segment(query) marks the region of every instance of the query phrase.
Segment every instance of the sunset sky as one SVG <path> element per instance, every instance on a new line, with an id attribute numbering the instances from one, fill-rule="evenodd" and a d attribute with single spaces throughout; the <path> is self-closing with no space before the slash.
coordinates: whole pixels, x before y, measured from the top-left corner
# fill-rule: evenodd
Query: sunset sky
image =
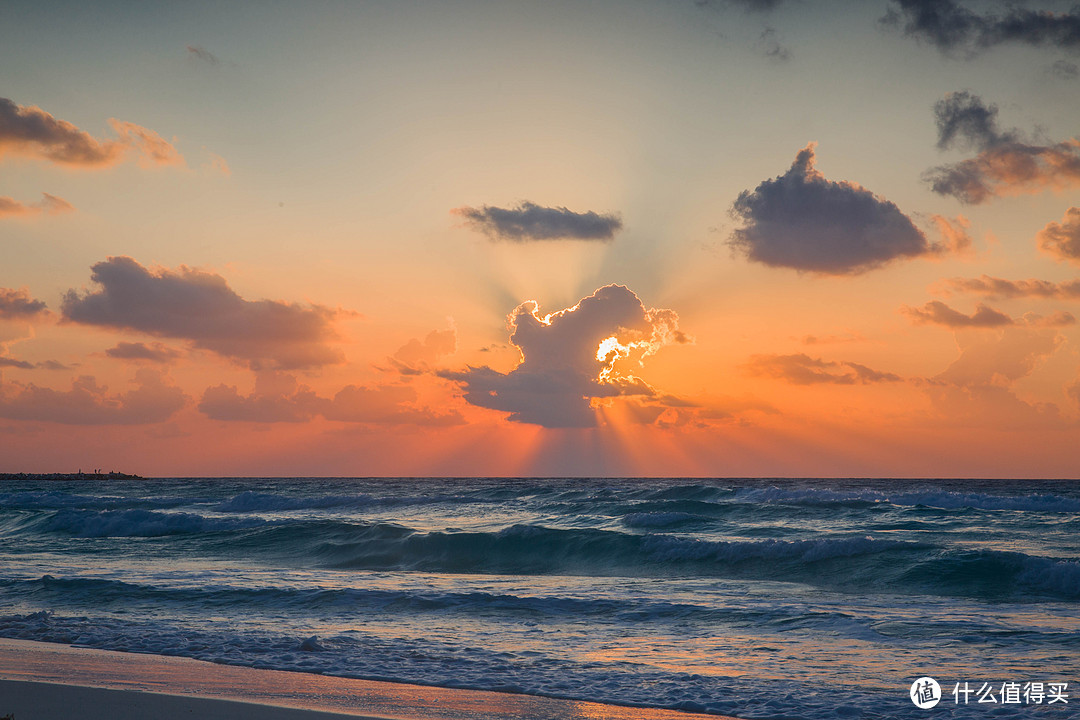
<path id="1" fill-rule="evenodd" d="M 1080 13 L 1065 2 L 710 0 L 334 2 L 330 3 L 2 3 L 0 17 L 0 471 L 118 470 L 146 475 L 996 476 L 1077 477 L 1080 455 Z"/>

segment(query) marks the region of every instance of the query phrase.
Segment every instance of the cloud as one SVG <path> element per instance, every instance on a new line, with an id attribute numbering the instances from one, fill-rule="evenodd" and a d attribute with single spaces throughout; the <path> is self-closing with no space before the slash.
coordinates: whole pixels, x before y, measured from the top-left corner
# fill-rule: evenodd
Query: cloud
<path id="1" fill-rule="evenodd" d="M 805 345 L 811 345 L 834 344 L 860 342 L 865 340 L 862 334 L 857 332 L 848 332 L 843 334 L 832 334 L 823 336 L 808 334 L 801 337 L 800 342 Z"/>
<path id="2" fill-rule="evenodd" d="M 329 420 L 357 423 L 400 424 L 440 427 L 463 424 L 465 419 L 456 411 L 441 413 L 416 405 L 417 397 L 416 391 L 411 386 L 395 385 L 368 387 L 349 385 L 337 392 L 322 414 Z"/>
<path id="3" fill-rule="evenodd" d="M 10 367 L 24 369 L 68 370 L 70 368 L 54 360 L 49 360 L 36 363 L 37 364 L 8 357 L 0 356 L 0 368 L 5 367 Z"/>
<path id="4" fill-rule="evenodd" d="M 215 55 L 199 45 L 185 45 L 188 54 L 188 58 L 204 62 L 214 66 L 218 64 L 219 60 Z"/>
<path id="5" fill-rule="evenodd" d="M 1080 409 L 1080 379 L 1077 380 L 1069 384 L 1064 388 L 1067 396 L 1078 409 Z"/>
<path id="6" fill-rule="evenodd" d="M 99 385 L 93 377 L 84 376 L 74 380 L 69 391 L 59 391 L 30 384 L 12 383 L 0 384 L 0 417 L 17 420 L 42 421 L 73 425 L 130 425 L 163 422 L 187 404 L 188 397 L 164 375 L 147 369 L 140 369 L 135 376 L 136 388 L 121 394 L 109 394 L 106 387 Z"/>
<path id="7" fill-rule="evenodd" d="M 0 155 L 13 154 L 50 161 L 64 166 L 82 168 L 105 168 L 121 163 L 134 150 L 141 165 L 184 165 L 183 157 L 173 146 L 153 131 L 130 122 L 110 119 L 110 124 L 120 137 L 113 140 L 96 139 L 69 122 L 58 119 L 37 106 L 21 106 L 6 98 L 0 98 Z"/>
<path id="8" fill-rule="evenodd" d="M 750 260 L 768 265 L 831 275 L 862 273 L 903 257 L 913 257 L 938 252 L 927 241 L 923 233 L 892 203 L 853 183 L 828 181 L 814 166 L 816 143 L 810 143 L 798 153 L 792 167 L 783 175 L 760 183 L 755 190 L 742 191 L 733 205 L 732 215 L 743 222 L 743 227 L 733 232 L 730 244 Z"/>
<path id="9" fill-rule="evenodd" d="M 936 214 L 931 216 L 931 221 L 937 226 L 941 239 L 937 246 L 947 253 L 957 255 L 969 255 L 973 253 L 974 243 L 968 231 L 971 222 L 961 215 L 952 220 Z"/>
<path id="10" fill-rule="evenodd" d="M 1042 250 L 1061 259 L 1073 262 L 1080 263 L 1080 207 L 1071 207 L 1066 211 L 1065 215 L 1060 223 L 1049 223 L 1037 234 L 1036 238 Z"/>
<path id="11" fill-rule="evenodd" d="M 1070 300 L 1080 299 L 1080 280 L 1072 280 L 1059 283 L 1039 279 L 1011 280 L 993 277 L 984 274 L 977 278 L 952 278 L 943 281 L 943 288 L 947 291 L 952 291 L 984 295 L 996 299 L 1006 299 L 1022 297 L 1051 298 Z"/>
<path id="12" fill-rule="evenodd" d="M 1075 63 L 1063 60 L 1058 60 L 1052 64 L 1048 70 L 1050 74 L 1062 79 L 1073 80 L 1080 77 L 1080 67 Z"/>
<path id="13" fill-rule="evenodd" d="M 847 385 L 902 381 L 901 377 L 892 373 L 880 372 L 860 364 L 847 361 L 827 361 L 800 353 L 787 355 L 773 354 L 756 354 L 742 367 L 750 375 L 775 378 L 797 385 L 832 384 Z"/>
<path id="14" fill-rule="evenodd" d="M 26 361 L 23 361 L 8 357 L 0 356 L 0 368 L 6 367 L 10 367 L 22 369 L 34 369 L 35 365 Z"/>
<path id="15" fill-rule="evenodd" d="M 1062 416 L 1057 404 L 1048 402 L 1028 402 L 1020 398 L 1010 388 L 993 385 L 934 385 L 925 389 L 933 406 L 944 415 L 949 427 L 968 427 L 983 428 L 997 432 L 1015 430 L 1047 430 L 1060 429 L 1068 424 Z"/>
<path id="16" fill-rule="evenodd" d="M 981 303 L 977 304 L 976 311 L 971 315 L 966 315 L 952 308 L 940 301 L 930 301 L 921 308 L 915 308 L 908 306 L 902 306 L 901 311 L 915 322 L 921 324 L 934 324 L 952 328 L 992 328 L 1015 324 L 1013 319 L 1005 314 Z"/>
<path id="17" fill-rule="evenodd" d="M 1048 316 L 1045 316 L 1034 313 L 1025 313 L 1022 319 L 1023 324 L 1033 327 L 1065 327 L 1077 324 L 1075 316 L 1068 312 L 1064 311 L 1058 311 Z"/>
<path id="18" fill-rule="evenodd" d="M 978 151 L 976 156 L 953 164 L 940 166 L 927 171 L 923 176 L 936 194 L 953 197 L 966 204 L 979 204 L 998 196 L 1036 193 L 1048 188 L 1061 190 L 1080 183 L 1080 141 L 1075 138 L 1049 145 L 1033 144 L 1023 140 L 1017 129 L 1002 131 L 997 124 L 998 106 L 985 104 L 980 97 L 966 91 L 950 93 L 934 105 L 934 112 L 939 134 L 938 148 L 958 147 Z"/>
<path id="19" fill-rule="evenodd" d="M 471 404 L 509 413 L 509 421 L 535 424 L 550 428 L 596 426 L 597 420 L 591 400 L 627 395 L 655 395 L 654 390 L 642 380 L 624 372 L 626 361 L 640 363 L 667 344 L 691 342 L 678 328 L 678 316 L 673 310 L 646 309 L 637 295 L 622 285 L 609 285 L 599 289 L 573 307 L 541 316 L 536 301 L 523 302 L 509 316 L 510 342 L 520 350 L 522 359 L 519 365 L 507 374 L 485 367 L 470 367 L 460 372 L 439 371 L 437 375 L 458 383 L 464 391 L 464 399 Z"/>
<path id="20" fill-rule="evenodd" d="M 207 159 L 201 167 L 205 171 L 209 173 L 218 174 L 227 177 L 231 176 L 231 170 L 226 160 L 221 156 L 213 152 L 207 151 Z"/>
<path id="21" fill-rule="evenodd" d="M 1003 44 L 1019 44 L 1040 47 L 1049 47 L 1075 51 L 1080 49 L 1080 10 L 1061 13 L 1010 6 L 1003 15 L 990 13 L 978 14 L 952 0 L 893 0 L 895 7 L 891 6 L 882 21 L 887 26 L 898 26 L 902 20 L 904 34 L 933 45 L 944 54 L 972 57 L 985 50 Z"/>
<path id="22" fill-rule="evenodd" d="M 945 371 L 926 382 L 925 389 L 934 407 L 942 413 L 949 424 L 995 429 L 1054 429 L 1066 425 L 1055 403 L 1028 402 L 1017 396 L 1012 387 L 1015 382 L 1028 376 L 1062 346 L 1063 338 L 1053 330 L 1017 326 L 1004 328 L 997 332 L 960 334 L 956 337 L 962 353 Z"/>
<path id="23" fill-rule="evenodd" d="M 791 54 L 787 48 L 780 44 L 775 29 L 771 27 L 766 27 L 759 36 L 756 45 L 765 57 L 780 62 L 785 62 L 790 60 Z"/>
<path id="24" fill-rule="evenodd" d="M 146 361 L 158 363 L 169 363 L 181 357 L 184 353 L 157 342 L 148 344 L 140 342 L 120 342 L 115 346 L 106 350 L 105 354 L 110 358 L 126 360 Z"/>
<path id="25" fill-rule="evenodd" d="M 434 330 L 427 334 L 423 341 L 414 338 L 396 351 L 389 361 L 403 374 L 413 375 L 422 373 L 441 358 L 455 353 L 457 348 L 456 328 L 452 327 L 445 330 Z"/>
<path id="26" fill-rule="evenodd" d="M 64 319 L 76 323 L 136 331 L 155 336 L 190 340 L 193 345 L 232 359 L 249 362 L 255 369 L 267 366 L 287 369 L 312 367 L 343 362 L 343 353 L 329 344 L 337 337 L 332 322 L 345 312 L 317 305 L 305 306 L 270 300 L 247 301 L 231 289 L 221 275 L 182 266 L 176 271 L 165 269 L 149 270 L 129 257 L 111 257 L 93 266 L 91 280 L 98 288 L 80 293 L 74 290 L 67 292 L 61 306 Z"/>
<path id="27" fill-rule="evenodd" d="M 514 208 L 505 209 L 486 205 L 479 208 L 463 207 L 452 210 L 454 214 L 462 216 L 469 226 L 488 235 L 491 239 L 524 242 L 546 240 L 585 240 L 610 241 L 623 226 L 620 218 L 612 213 L 602 215 L 592 211 L 581 213 L 571 211 L 564 207 L 544 207 L 525 200 Z"/>
<path id="28" fill-rule="evenodd" d="M 985 385 L 1004 386 L 1029 375 L 1038 365 L 1055 352 L 1061 346 L 1063 339 L 1056 331 L 1024 327 L 1007 327 L 996 333 L 986 333 L 958 335 L 957 339 L 961 349 L 961 356 L 933 380 L 966 386 Z"/>
<path id="29" fill-rule="evenodd" d="M 241 396 L 235 386 L 219 385 L 206 389 L 197 409 L 212 419 L 230 421 L 242 421 L 267 423 L 308 421 L 321 412 L 328 401 L 319 397 L 308 386 L 300 386 L 294 376 L 271 372 L 261 372 L 256 375 L 255 389 L 251 395 Z"/>
<path id="30" fill-rule="evenodd" d="M 46 312 L 46 304 L 31 297 L 28 290 L 24 288 L 18 289 L 0 288 L 0 319 L 11 320 L 26 320 Z"/>
<path id="31" fill-rule="evenodd" d="M 439 413 L 417 404 L 417 393 L 411 386 L 395 385 L 368 387 L 349 385 L 338 391 L 332 399 L 318 396 L 310 387 L 299 384 L 292 375 L 273 372 L 257 373 L 255 389 L 251 395 L 242 396 L 235 386 L 218 385 L 205 391 L 198 409 L 209 417 L 218 420 L 268 423 L 309 421 L 319 414 L 331 421 L 388 425 L 411 425 L 438 427 L 461 424 L 465 421 L 457 411 Z"/>
<path id="32" fill-rule="evenodd" d="M 722 4 L 737 6 L 749 11 L 758 12 L 770 12 L 782 4 L 786 0 L 694 0 L 696 5 L 700 7 L 706 7 L 711 5 Z"/>
<path id="33" fill-rule="evenodd" d="M 56 214 L 73 211 L 75 207 L 63 199 L 47 193 L 42 193 L 43 199 L 36 203 L 26 204 L 5 196 L 0 196 L 0 218 L 9 217 L 23 217 L 43 214 Z"/>

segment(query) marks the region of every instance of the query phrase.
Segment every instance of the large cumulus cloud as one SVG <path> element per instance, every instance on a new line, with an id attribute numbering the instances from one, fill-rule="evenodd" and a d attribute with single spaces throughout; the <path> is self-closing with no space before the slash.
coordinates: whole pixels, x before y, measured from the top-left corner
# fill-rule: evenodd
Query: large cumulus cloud
<path id="1" fill-rule="evenodd" d="M 783 175 L 762 182 L 753 190 L 742 191 L 733 205 L 732 215 L 744 224 L 733 232 L 730 243 L 750 260 L 772 266 L 833 275 L 861 273 L 903 257 L 914 257 L 936 252 L 924 235 L 896 205 L 851 182 L 827 180 L 814 166 L 816 143 L 810 143 L 798 153 L 790 169 Z"/>
<path id="2" fill-rule="evenodd" d="M 636 294 L 622 285 L 607 285 L 572 307 L 542 316 L 535 301 L 523 302 L 509 316 L 510 340 L 521 352 L 521 364 L 506 374 L 487 367 L 471 367 L 459 372 L 442 371 L 439 375 L 460 384 L 466 401 L 477 406 L 507 412 L 508 420 L 550 427 L 592 427 L 598 423 L 592 400 L 623 395 L 653 396 L 654 390 L 644 381 L 622 371 L 623 361 L 642 361 L 665 345 L 690 341 L 678 328 L 678 315 L 670 310 L 646 308 Z"/>
<path id="3" fill-rule="evenodd" d="M 966 91 L 948 93 L 933 106 L 938 132 L 938 148 L 945 149 L 954 147 L 974 150 L 978 153 L 972 158 L 930 169 L 923 176 L 936 194 L 953 197 L 967 204 L 979 204 L 998 196 L 1036 193 L 1048 189 L 1060 190 L 1080 184 L 1080 141 L 1075 138 L 1056 143 L 1043 144 L 1025 140 L 1017 129 L 1003 130 L 997 124 L 998 106 L 985 103 L 979 96 Z"/>
<path id="4" fill-rule="evenodd" d="M 545 207 L 526 201 L 513 208 L 503 208 L 485 205 L 479 208 L 463 207 L 455 209 L 453 213 L 464 218 L 468 225 L 488 235 L 491 239 L 521 242 L 549 240 L 573 240 L 612 241 L 616 232 L 622 229 L 622 220 L 615 214 L 600 214 L 593 211 L 575 212 L 563 207 Z"/>
<path id="5" fill-rule="evenodd" d="M 333 322 L 340 312 L 317 304 L 309 306 L 270 300 L 247 301 L 231 289 L 221 275 L 182 266 L 176 271 L 165 269 L 150 270 L 129 257 L 112 257 L 93 266 L 91 279 L 98 287 L 86 292 L 68 291 L 62 303 L 62 314 L 70 322 L 142 332 L 154 336 L 190 340 L 195 347 L 212 351 L 222 356 L 250 363 L 254 367 L 304 368 L 342 362 L 342 352 L 330 344 L 336 337 Z"/>

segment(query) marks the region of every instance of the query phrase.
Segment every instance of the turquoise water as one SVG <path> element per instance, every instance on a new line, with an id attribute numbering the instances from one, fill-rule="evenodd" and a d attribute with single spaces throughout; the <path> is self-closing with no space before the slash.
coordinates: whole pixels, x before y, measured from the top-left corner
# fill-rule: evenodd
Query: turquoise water
<path id="1" fill-rule="evenodd" d="M 26 481 L 0 485 L 0 636 L 189 657 L 230 664 L 731 714 L 747 718 L 920 717 L 1074 717 L 1080 698 L 1080 490 L 1066 482 L 768 480 L 244 479 L 217 478 L 112 482 Z M 1070 702 L 1001 704 L 1001 684 L 1066 683 Z M 910 683 L 924 674 L 937 678 L 946 696 L 933 711 L 918 710 L 908 698 Z M 956 683 L 991 687 L 997 703 L 957 704 L 952 692 Z"/>

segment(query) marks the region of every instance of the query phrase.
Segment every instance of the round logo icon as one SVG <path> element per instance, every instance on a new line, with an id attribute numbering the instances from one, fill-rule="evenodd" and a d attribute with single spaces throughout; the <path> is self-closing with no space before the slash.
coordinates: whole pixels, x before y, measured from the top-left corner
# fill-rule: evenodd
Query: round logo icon
<path id="1" fill-rule="evenodd" d="M 912 683 L 910 690 L 910 697 L 913 703 L 918 707 L 922 709 L 927 709 L 935 707 L 941 701 L 941 690 L 937 681 L 930 677 L 923 676 L 919 678 Z"/>

